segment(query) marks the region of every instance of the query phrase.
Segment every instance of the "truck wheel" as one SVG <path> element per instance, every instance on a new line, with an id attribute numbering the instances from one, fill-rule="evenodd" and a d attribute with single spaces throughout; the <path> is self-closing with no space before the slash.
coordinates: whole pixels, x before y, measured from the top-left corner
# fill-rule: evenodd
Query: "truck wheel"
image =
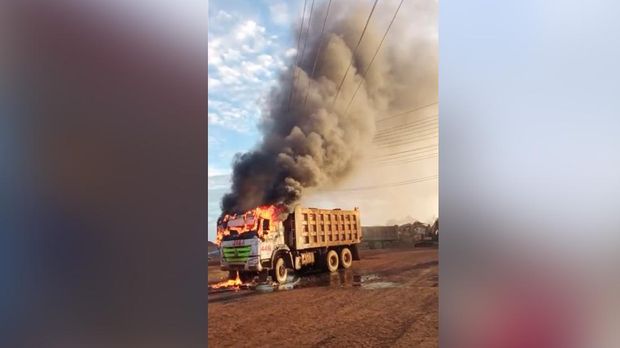
<path id="1" fill-rule="evenodd" d="M 240 272 L 240 279 L 243 283 L 247 283 L 253 281 L 256 275 L 255 273 L 251 272 Z"/>
<path id="2" fill-rule="evenodd" d="M 337 252 L 334 250 L 329 250 L 329 251 L 326 255 L 326 262 L 327 268 L 330 272 L 334 272 L 338 269 L 339 263 L 339 258 Z"/>
<path id="3" fill-rule="evenodd" d="M 345 247 L 341 250 L 340 255 L 340 263 L 342 268 L 346 269 L 350 267 L 351 267 L 353 259 L 350 249 Z"/>
<path id="4" fill-rule="evenodd" d="M 260 272 L 258 276 L 258 282 L 260 283 L 264 283 L 266 282 L 269 275 L 269 272 L 265 270 L 264 270 Z"/>
<path id="5" fill-rule="evenodd" d="M 274 268 L 271 273 L 273 279 L 277 282 L 281 284 L 285 283 L 287 278 L 287 270 L 285 262 L 283 257 L 282 256 L 278 256 L 276 260 Z"/>

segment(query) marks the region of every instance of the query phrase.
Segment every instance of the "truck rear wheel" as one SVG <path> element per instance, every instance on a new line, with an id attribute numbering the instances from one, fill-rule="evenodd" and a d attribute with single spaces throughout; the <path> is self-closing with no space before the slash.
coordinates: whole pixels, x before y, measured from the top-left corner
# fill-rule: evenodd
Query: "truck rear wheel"
<path id="1" fill-rule="evenodd" d="M 345 269 L 350 268 L 352 264 L 353 258 L 352 254 L 349 248 L 346 247 L 341 250 L 340 255 L 340 261 L 341 267 Z"/>
<path id="2" fill-rule="evenodd" d="M 275 262 L 274 268 L 273 269 L 271 273 L 273 279 L 277 282 L 281 284 L 285 283 L 286 282 L 288 270 L 287 270 L 284 258 L 282 256 L 278 256 Z"/>
<path id="3" fill-rule="evenodd" d="M 337 252 L 334 250 L 329 250 L 327 254 L 326 255 L 326 264 L 327 268 L 330 272 L 334 272 L 337 271 L 339 264 L 339 258 Z"/>

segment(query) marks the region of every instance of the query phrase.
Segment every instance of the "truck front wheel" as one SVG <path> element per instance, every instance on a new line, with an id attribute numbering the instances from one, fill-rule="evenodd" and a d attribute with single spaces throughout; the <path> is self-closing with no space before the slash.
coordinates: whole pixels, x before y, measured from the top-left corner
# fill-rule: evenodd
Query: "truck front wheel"
<path id="1" fill-rule="evenodd" d="M 282 256 L 278 256 L 276 260 L 274 268 L 272 271 L 272 278 L 277 282 L 281 284 L 286 282 L 287 276 L 288 271 L 287 270 L 284 258 Z"/>
<path id="2" fill-rule="evenodd" d="M 340 261 L 342 268 L 346 269 L 350 267 L 351 267 L 353 258 L 352 254 L 349 248 L 346 247 L 341 250 L 340 255 Z"/>
<path id="3" fill-rule="evenodd" d="M 327 254 L 326 255 L 326 263 L 328 271 L 333 272 L 337 271 L 339 264 L 339 258 L 337 252 L 334 250 L 329 250 Z"/>
<path id="4" fill-rule="evenodd" d="M 228 278 L 230 280 L 235 280 L 237 277 L 237 273 L 239 276 L 239 278 L 242 283 L 246 283 L 250 282 L 255 278 L 256 274 L 252 272 L 242 271 L 229 271 Z"/>

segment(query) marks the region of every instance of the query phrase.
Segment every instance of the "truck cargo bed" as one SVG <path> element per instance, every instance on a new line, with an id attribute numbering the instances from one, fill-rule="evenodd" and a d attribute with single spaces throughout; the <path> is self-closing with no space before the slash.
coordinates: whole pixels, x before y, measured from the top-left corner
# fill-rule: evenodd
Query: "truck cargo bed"
<path id="1" fill-rule="evenodd" d="M 285 228 L 289 245 L 298 250 L 314 248 L 327 247 L 356 244 L 361 242 L 362 234 L 359 210 L 324 209 L 308 208 L 304 208 L 297 206 L 285 223 Z"/>

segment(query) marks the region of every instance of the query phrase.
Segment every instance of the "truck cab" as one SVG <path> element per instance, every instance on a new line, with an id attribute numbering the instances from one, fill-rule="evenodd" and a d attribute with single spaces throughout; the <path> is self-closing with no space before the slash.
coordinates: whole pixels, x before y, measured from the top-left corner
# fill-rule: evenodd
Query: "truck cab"
<path id="1" fill-rule="evenodd" d="M 238 271 L 242 281 L 248 281 L 257 275 L 262 279 L 266 279 L 270 272 L 273 280 L 284 282 L 286 277 L 286 268 L 289 264 L 283 264 L 284 271 L 280 270 L 280 276 L 274 273 L 274 256 L 279 251 L 289 251 L 285 241 L 285 232 L 283 221 L 279 220 L 277 214 L 267 214 L 258 208 L 259 211 L 249 212 L 240 216 L 236 215 L 223 220 L 218 223 L 218 236 L 221 236 L 220 246 L 221 250 L 221 269 L 229 272 L 230 276 L 234 276 Z"/>

